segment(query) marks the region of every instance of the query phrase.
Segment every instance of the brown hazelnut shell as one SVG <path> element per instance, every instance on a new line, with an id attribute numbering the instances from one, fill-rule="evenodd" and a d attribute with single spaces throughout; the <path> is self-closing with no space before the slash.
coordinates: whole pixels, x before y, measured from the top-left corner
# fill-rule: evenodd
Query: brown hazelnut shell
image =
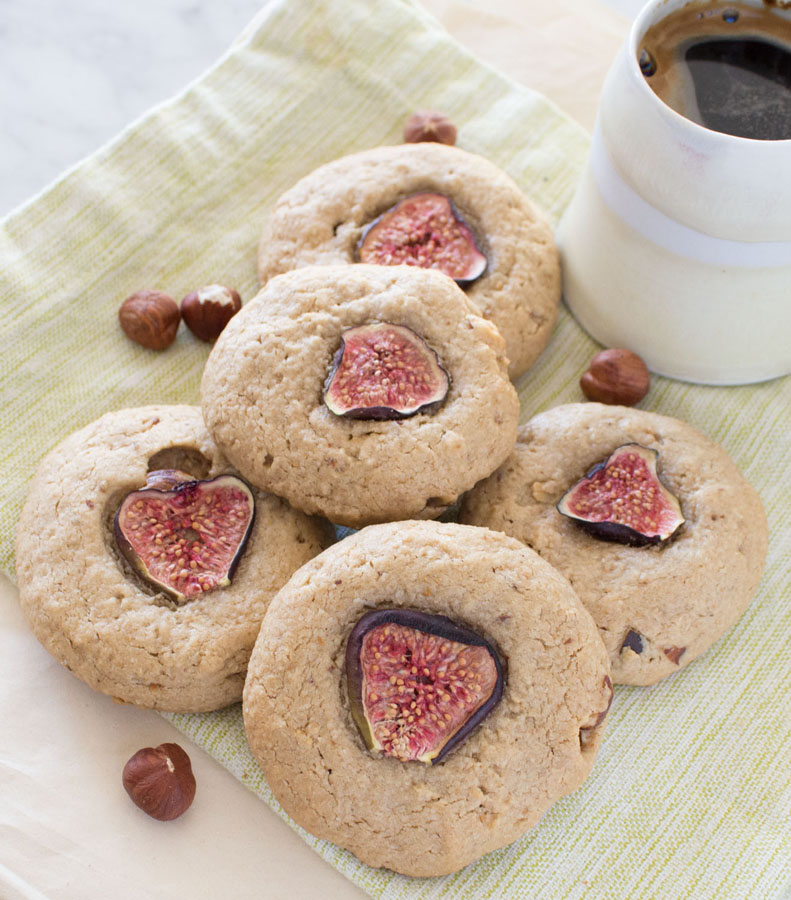
<path id="1" fill-rule="evenodd" d="M 199 339 L 208 342 L 215 341 L 229 321 L 241 308 L 241 298 L 237 291 L 222 285 L 208 285 L 186 295 L 181 302 L 181 315 L 190 331 Z"/>
<path id="2" fill-rule="evenodd" d="M 196 783 L 188 754 L 176 743 L 163 743 L 155 748 L 149 747 L 141 749 L 130 758 L 124 767 L 122 779 L 125 790 L 136 805 L 150 816 L 158 820 L 165 821 L 175 819 L 184 813 L 192 803 L 196 792 Z"/>
<path id="3" fill-rule="evenodd" d="M 452 146 L 455 145 L 457 133 L 455 125 L 445 114 L 432 110 L 419 110 L 408 119 L 404 128 L 404 142 L 408 143 L 417 142 L 436 142 Z"/>
<path id="4" fill-rule="evenodd" d="M 650 385 L 650 373 L 641 357 L 629 350 L 618 348 L 611 348 L 600 352 L 593 357 L 588 370 L 581 376 L 580 383 L 582 391 L 589 400 L 610 404 L 632 406 L 639 402 L 648 392 Z"/>
<path id="5" fill-rule="evenodd" d="M 119 310 L 119 319 L 121 327 L 128 338 L 148 349 L 157 350 L 167 349 L 175 340 L 181 317 L 178 305 L 174 299 L 165 293 L 154 290 L 142 290 L 131 295 L 125 299 Z"/>

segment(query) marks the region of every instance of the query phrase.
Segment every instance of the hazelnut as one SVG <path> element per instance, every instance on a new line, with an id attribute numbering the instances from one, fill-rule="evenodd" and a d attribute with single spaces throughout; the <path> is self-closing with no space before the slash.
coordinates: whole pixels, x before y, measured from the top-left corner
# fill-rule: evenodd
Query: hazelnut
<path id="1" fill-rule="evenodd" d="M 221 285 L 213 284 L 201 288 L 185 296 L 181 302 L 181 314 L 186 324 L 196 337 L 204 341 L 212 341 L 216 339 L 230 320 L 241 308 L 241 300 L 237 291 Z"/>
<path id="2" fill-rule="evenodd" d="M 591 400 L 607 404 L 616 404 L 632 406 L 639 402 L 646 394 L 650 386 L 650 375 L 644 362 L 637 354 L 625 349 L 607 349 L 594 356 L 587 371 L 580 378 L 580 385 L 586 397 Z"/>
<path id="3" fill-rule="evenodd" d="M 162 292 L 151 290 L 143 290 L 132 295 L 123 302 L 119 310 L 120 325 L 127 337 L 146 348 L 154 350 L 164 350 L 174 342 L 180 321 L 180 314 L 178 305 L 174 299 Z"/>
<path id="4" fill-rule="evenodd" d="M 123 770 L 123 785 L 133 802 L 151 817 L 164 821 L 177 818 L 189 808 L 195 796 L 196 784 L 188 754 L 176 743 L 164 743 L 155 748 L 148 747 L 140 750 L 129 759 Z"/>
<path id="5" fill-rule="evenodd" d="M 449 118 L 442 113 L 430 110 L 420 110 L 412 115 L 406 123 L 404 130 L 404 142 L 436 142 L 448 145 L 454 145 L 456 140 L 456 127 Z"/>

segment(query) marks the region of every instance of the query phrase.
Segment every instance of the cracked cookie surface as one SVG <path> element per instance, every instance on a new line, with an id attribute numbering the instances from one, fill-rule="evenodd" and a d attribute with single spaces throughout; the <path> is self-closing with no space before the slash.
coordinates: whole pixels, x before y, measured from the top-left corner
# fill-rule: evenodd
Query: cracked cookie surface
<path id="1" fill-rule="evenodd" d="M 21 606 L 37 638 L 56 659 L 92 688 L 138 706 L 173 711 L 205 711 L 240 700 L 248 658 L 270 599 L 298 567 L 322 550 L 331 540 L 329 525 L 296 512 L 280 499 L 255 490 L 256 519 L 231 584 L 178 605 L 139 577 L 119 553 L 113 535 L 113 519 L 123 496 L 144 486 L 149 469 L 180 468 L 199 479 L 233 471 L 206 430 L 197 406 L 151 406 L 109 413 L 67 438 L 43 459 L 34 478 L 18 526 L 16 560 Z"/>
<path id="2" fill-rule="evenodd" d="M 202 407 L 208 428 L 232 464 L 252 483 L 285 498 L 296 508 L 326 516 L 338 524 L 354 526 L 408 518 L 436 518 L 461 494 L 503 462 L 514 444 L 519 412 L 518 396 L 507 376 L 502 336 L 476 310 L 452 280 L 429 269 L 361 265 L 301 268 L 273 279 L 226 326 L 208 359 L 201 386 Z M 438 408 L 398 420 L 382 421 L 351 419 L 332 413 L 321 398 L 345 329 L 377 322 L 408 327 L 436 353 L 451 380 L 448 395 Z"/>
<path id="3" fill-rule="evenodd" d="M 250 661 L 243 705 L 248 740 L 275 795 L 289 814 L 312 834 L 338 843 L 372 866 L 384 866 L 408 875 L 428 876 L 449 873 L 525 834 L 558 798 L 577 789 L 588 775 L 602 737 L 606 711 L 612 696 L 608 657 L 593 622 L 561 575 L 518 541 L 485 529 L 432 522 L 409 521 L 368 527 L 333 546 L 298 571 L 272 601 Z M 352 718 L 344 669 L 346 643 L 356 622 L 370 610 L 397 607 L 444 616 L 486 638 L 497 650 L 506 671 L 503 698 L 478 727 L 437 765 L 402 761 L 367 749 Z"/>
<path id="4" fill-rule="evenodd" d="M 744 612 L 758 588 L 768 542 L 766 518 L 760 498 L 722 448 L 686 422 L 647 411 L 589 403 L 560 406 L 540 414 L 520 428 L 517 446 L 502 467 L 465 497 L 460 517 L 463 522 L 489 527 L 518 538 L 566 575 L 596 622 L 611 658 L 614 682 L 648 685 L 678 670 L 709 648 Z M 633 442 L 658 451 L 658 476 L 680 502 L 686 522 L 667 543 L 655 546 L 631 547 L 594 538 L 556 510 L 556 503 L 576 481 L 618 447 Z"/>
<path id="5" fill-rule="evenodd" d="M 485 158 L 457 148 L 433 143 L 378 147 L 332 161 L 304 177 L 278 200 L 264 228 L 257 258 L 262 284 L 275 275 L 305 265 L 348 264 L 357 262 L 357 246 L 365 229 L 372 221 L 404 198 L 422 192 L 440 193 L 448 197 L 471 229 L 488 261 L 484 274 L 464 290 L 483 316 L 493 322 L 505 338 L 510 377 L 517 378 L 533 364 L 549 340 L 556 320 L 560 294 L 560 267 L 551 229 L 545 219 L 507 174 Z"/>

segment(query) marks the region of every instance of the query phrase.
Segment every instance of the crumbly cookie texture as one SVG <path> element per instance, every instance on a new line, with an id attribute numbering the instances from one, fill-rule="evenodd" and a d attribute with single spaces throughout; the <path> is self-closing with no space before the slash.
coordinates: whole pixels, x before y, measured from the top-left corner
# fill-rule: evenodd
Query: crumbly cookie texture
<path id="1" fill-rule="evenodd" d="M 330 543 L 329 525 L 292 510 L 281 499 L 255 491 L 256 520 L 231 584 L 178 606 L 139 578 L 118 552 L 113 535 L 114 515 L 124 495 L 145 485 L 147 470 L 176 467 L 202 479 L 233 471 L 205 429 L 197 406 L 152 406 L 109 413 L 66 439 L 43 460 L 35 475 L 18 526 L 16 559 L 21 606 L 37 638 L 55 658 L 94 689 L 138 706 L 174 711 L 202 711 L 218 708 L 240 699 L 249 656 L 269 600 L 295 570 Z"/>
<path id="2" fill-rule="evenodd" d="M 359 266 L 305 267 L 274 278 L 226 326 L 208 359 L 201 387 L 202 407 L 208 428 L 232 464 L 253 483 L 284 498 L 303 511 L 325 515 L 336 523 L 352 526 L 409 518 L 436 518 L 463 492 L 494 470 L 507 456 L 514 444 L 519 412 L 518 397 L 507 376 L 503 339 L 491 323 L 481 317 L 453 281 L 435 271 L 404 267 Z M 344 330 L 374 322 L 408 326 L 434 350 L 450 377 L 450 392 L 438 410 L 395 421 L 353 420 L 331 413 L 321 396 Z"/>
<path id="3" fill-rule="evenodd" d="M 521 540 L 567 576 L 596 623 L 610 655 L 615 682 L 648 685 L 676 671 L 704 652 L 742 615 L 758 588 L 767 550 L 767 524 L 761 500 L 722 448 L 685 422 L 646 411 L 589 403 L 560 406 L 537 416 L 521 428 L 515 450 L 502 467 L 463 499 L 461 521 L 500 530 Z M 619 446 L 633 441 L 658 451 L 658 476 L 679 500 L 687 523 L 664 545 L 642 547 L 626 546 L 595 539 L 557 511 L 556 503 L 576 481 Z"/>
<path id="4" fill-rule="evenodd" d="M 403 198 L 423 191 L 441 193 L 448 196 L 475 235 L 477 244 L 489 260 L 485 273 L 465 290 L 482 315 L 493 322 L 505 338 L 510 376 L 515 379 L 530 367 L 547 344 L 556 320 L 561 288 L 558 256 L 549 224 L 509 176 L 485 158 L 454 147 L 433 143 L 378 147 L 332 161 L 304 177 L 279 199 L 265 226 L 260 243 L 258 261 L 262 284 L 273 276 L 301 266 L 357 262 L 357 246 L 367 225 Z"/>
<path id="5" fill-rule="evenodd" d="M 298 571 L 272 601 L 250 661 L 243 706 L 247 737 L 272 789 L 287 812 L 312 834 L 338 843 L 372 866 L 383 866 L 408 875 L 429 876 L 452 872 L 523 835 L 558 798 L 577 789 L 589 773 L 600 743 L 612 691 L 607 655 L 593 622 L 563 576 L 515 540 L 489 530 L 442 523 L 409 521 L 366 528 L 329 549 Z M 369 609 L 401 607 L 442 615 L 474 630 L 494 644 L 505 663 L 506 679 L 502 700 L 470 736 L 436 765 L 401 761 L 366 749 L 351 716 L 344 671 L 345 644 L 354 625 Z"/>

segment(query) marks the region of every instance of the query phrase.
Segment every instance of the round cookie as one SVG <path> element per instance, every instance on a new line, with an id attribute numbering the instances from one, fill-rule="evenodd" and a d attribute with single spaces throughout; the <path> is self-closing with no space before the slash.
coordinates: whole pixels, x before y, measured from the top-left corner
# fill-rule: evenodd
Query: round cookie
<path id="1" fill-rule="evenodd" d="M 259 247 L 258 264 L 262 283 L 277 274 L 302 266 L 357 262 L 357 248 L 366 226 L 405 197 L 426 191 L 446 195 L 475 235 L 477 245 L 487 257 L 487 270 L 465 290 L 482 315 L 493 322 L 505 338 L 510 377 L 516 378 L 528 369 L 546 346 L 556 321 L 561 286 L 558 256 L 550 226 L 510 177 L 484 157 L 434 142 L 379 147 L 334 160 L 304 177 L 278 200 L 265 226 Z"/>
<path id="2" fill-rule="evenodd" d="M 674 672 L 708 649 L 743 613 L 758 587 L 767 550 L 767 524 L 760 499 L 722 448 L 687 423 L 650 412 L 588 402 L 557 407 L 539 415 L 520 428 L 517 446 L 504 465 L 463 499 L 461 521 L 500 530 L 521 540 L 566 575 L 596 622 L 609 653 L 616 683 L 649 685 Z M 661 480 L 679 500 L 686 523 L 663 545 L 636 547 L 596 539 L 556 510 L 556 504 L 568 489 L 619 446 L 634 442 L 658 451 L 657 471 Z"/>
<path id="3" fill-rule="evenodd" d="M 463 492 L 494 470 L 508 455 L 515 439 L 519 409 L 518 397 L 507 376 L 502 338 L 491 323 L 480 317 L 454 281 L 436 272 L 415 267 L 358 266 L 306 267 L 274 278 L 228 323 L 207 360 L 201 387 L 202 407 L 208 428 L 232 464 L 255 485 L 284 497 L 296 508 L 325 515 L 336 523 L 351 526 L 409 518 L 435 518 Z M 447 397 L 438 409 L 391 421 L 351 419 L 330 412 L 321 396 L 345 330 L 378 321 L 411 328 L 436 354 L 451 380 Z"/>
<path id="4" fill-rule="evenodd" d="M 110 413 L 68 437 L 42 461 L 34 478 L 18 526 L 16 561 L 21 606 L 37 638 L 51 654 L 92 688 L 138 706 L 181 712 L 217 709 L 240 699 L 248 659 L 269 600 L 292 573 L 329 544 L 329 526 L 292 510 L 281 499 L 255 491 L 255 518 L 249 540 L 230 584 L 178 605 L 139 577 L 118 551 L 113 534 L 114 515 L 125 495 L 144 486 L 148 470 L 178 468 L 201 479 L 232 471 L 205 429 L 197 406 L 153 406 Z"/>
<path id="5" fill-rule="evenodd" d="M 281 805 L 297 822 L 315 835 L 341 844 L 369 865 L 386 867 L 408 875 L 429 876 L 451 873 L 486 853 L 514 841 L 532 827 L 557 799 L 577 789 L 589 774 L 599 745 L 612 692 L 607 655 L 594 625 L 565 579 L 520 542 L 488 530 L 444 523 L 412 521 L 369 527 L 343 540 L 300 569 L 272 601 L 250 661 L 242 705 L 248 741 Z M 505 687 L 500 701 L 472 733 L 436 764 L 402 760 L 366 748 L 352 717 L 345 673 L 346 643 L 355 624 L 368 611 L 386 608 L 414 609 L 445 617 L 476 632 L 495 647 L 504 665 Z"/>

